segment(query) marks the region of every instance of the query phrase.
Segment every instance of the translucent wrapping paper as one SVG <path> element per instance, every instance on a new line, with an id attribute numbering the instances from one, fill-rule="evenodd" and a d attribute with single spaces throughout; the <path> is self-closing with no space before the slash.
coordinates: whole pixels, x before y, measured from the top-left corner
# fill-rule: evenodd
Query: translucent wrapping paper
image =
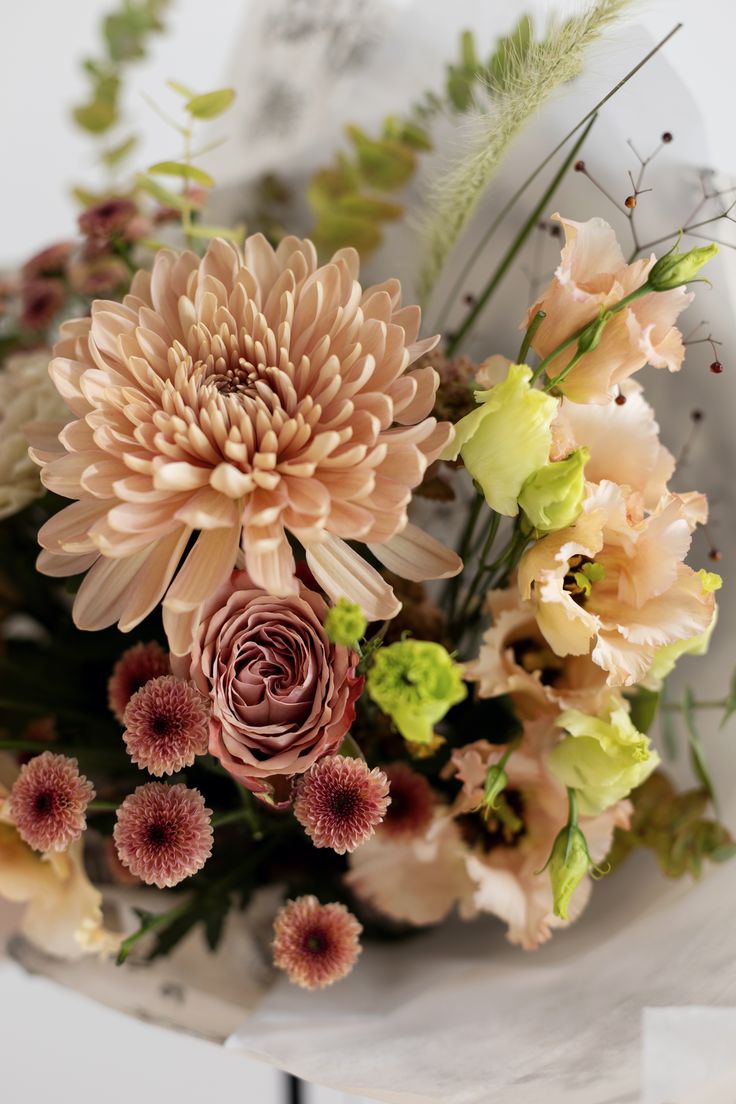
<path id="1" fill-rule="evenodd" d="M 25 965 L 121 1010 L 209 1037 L 314 1081 L 383 1102 L 458 1104 L 628 1104 L 639 1099 L 642 1009 L 666 1005 L 676 1019 L 682 1006 L 736 1006 L 736 864 L 711 869 L 700 884 L 666 882 L 649 855 L 637 855 L 597 887 L 583 919 L 535 953 L 528 955 L 506 944 L 500 925 L 489 919 L 468 925 L 456 921 L 398 944 L 368 945 L 350 978 L 324 993 L 304 994 L 280 979 L 269 989 L 258 915 L 232 919 L 218 957 L 208 958 L 197 932 L 167 961 L 127 971 L 95 963 L 53 964 L 16 939 L 11 952 Z M 366 125 L 402 107 L 437 80 L 463 26 L 474 26 L 485 51 L 517 13 L 464 0 L 448 5 L 406 0 L 309 4 L 279 1 L 250 7 L 230 75 L 241 90 L 235 152 L 229 147 L 219 176 L 229 184 L 222 203 L 235 210 L 247 175 L 273 168 L 298 180 L 329 159 L 347 119 Z M 689 431 L 694 406 L 705 411 L 705 421 L 674 488 L 708 492 L 714 516 L 713 537 L 726 553 L 720 618 L 708 660 L 683 661 L 672 685 L 694 679 L 698 698 L 719 697 L 731 674 L 736 613 L 731 599 L 734 543 L 733 412 L 736 407 L 736 373 L 709 374 L 707 349 L 694 347 L 679 378 L 647 369 L 638 376 L 657 411 L 665 444 L 677 455 Z M 675 132 L 676 142 L 651 166 L 652 197 L 642 197 L 640 219 L 647 241 L 673 229 L 698 201 L 698 169 L 709 166 L 701 118 L 688 86 L 660 55 L 605 108 L 584 150 L 585 161 L 621 200 L 626 193 L 626 169 L 637 167 L 626 138 L 647 155 L 664 129 Z M 586 74 L 559 94 L 516 145 L 473 222 L 479 230 L 562 135 L 653 45 L 642 31 L 628 29 L 593 54 Z M 479 359 L 496 352 L 515 353 L 533 276 L 549 279 L 559 243 L 547 242 L 547 252 L 534 262 L 528 250 L 466 349 Z M 703 724 L 703 737 L 727 823 L 736 824 L 734 731 L 718 731 L 715 716 Z M 686 332 L 705 317 L 714 334 L 734 332 L 728 291 L 736 285 L 726 256 L 711 267 L 716 291 L 702 291 L 682 326 Z M 420 252 L 420 236 L 414 227 L 401 225 L 370 263 L 368 278 L 397 274 L 406 283 L 408 302 Z M 611 220 L 625 242 L 627 226 L 586 179 L 572 173 L 554 200 L 553 209 L 582 220 L 597 214 Z M 546 176 L 520 202 L 462 290 L 476 290 L 532 209 Z M 650 1081 L 688 1032 L 661 1031 L 648 1055 Z M 430 331 L 454 274 L 451 266 L 426 317 Z M 682 781 L 689 779 L 684 739 L 677 762 L 665 766 Z M 708 566 L 706 541 L 698 537 L 690 558 L 694 566 Z M 444 156 L 456 149 L 458 138 L 447 125 L 439 127 Z M 692 1101 L 706 1101 L 697 1065 L 691 1065 Z M 459 523 L 456 506 L 434 522 L 444 530 Z"/>

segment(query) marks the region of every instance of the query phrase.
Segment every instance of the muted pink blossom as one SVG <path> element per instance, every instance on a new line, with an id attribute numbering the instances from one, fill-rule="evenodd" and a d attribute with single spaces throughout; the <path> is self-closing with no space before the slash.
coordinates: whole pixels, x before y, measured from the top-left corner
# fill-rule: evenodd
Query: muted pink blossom
<path id="1" fill-rule="evenodd" d="M 302 896 L 285 904 L 276 917 L 274 924 L 273 960 L 276 967 L 285 971 L 292 982 L 306 989 L 324 988 L 345 977 L 352 969 L 361 951 L 359 937 L 362 931 L 361 923 L 340 903 L 321 905 L 315 896 Z"/>
<path id="2" fill-rule="evenodd" d="M 153 782 L 142 785 L 126 798 L 118 810 L 113 836 L 119 859 L 127 869 L 145 882 L 163 888 L 172 887 L 201 869 L 211 854 L 213 838 L 210 809 L 206 808 L 202 794 L 181 784 L 173 785 Z"/>
<path id="3" fill-rule="evenodd" d="M 120 723 L 124 723 L 125 709 L 132 696 L 149 680 L 170 673 L 170 666 L 168 654 L 158 643 L 153 641 L 145 643 L 137 643 L 125 651 L 115 665 L 108 683 L 108 706 Z"/>
<path id="4" fill-rule="evenodd" d="M 382 821 L 391 802 L 388 779 L 383 771 L 377 768 L 371 770 L 363 760 L 342 756 L 328 756 L 321 759 L 297 783 L 293 814 L 317 847 L 329 847 L 339 854 L 351 852 L 373 835 L 376 827 Z"/>
<path id="5" fill-rule="evenodd" d="M 94 786 L 79 772 L 77 760 L 47 751 L 32 759 L 22 767 L 10 793 L 9 805 L 11 816 L 22 839 L 35 850 L 46 852 L 64 851 L 81 836 L 86 827 L 86 808 L 95 795 Z"/>
<path id="6" fill-rule="evenodd" d="M 379 829 L 381 836 L 396 839 L 407 839 L 423 836 L 433 819 L 435 806 L 435 797 L 431 786 L 426 778 L 403 762 L 396 762 L 383 768 L 389 781 L 391 801 Z"/>
<path id="7" fill-rule="evenodd" d="M 149 681 L 131 697 L 124 714 L 125 731 L 123 737 L 133 763 L 155 775 L 171 774 L 193 764 L 196 756 L 205 754 L 208 746 L 208 729 L 209 711 L 206 701 L 195 688 L 185 681 L 170 675 L 163 675 Z"/>

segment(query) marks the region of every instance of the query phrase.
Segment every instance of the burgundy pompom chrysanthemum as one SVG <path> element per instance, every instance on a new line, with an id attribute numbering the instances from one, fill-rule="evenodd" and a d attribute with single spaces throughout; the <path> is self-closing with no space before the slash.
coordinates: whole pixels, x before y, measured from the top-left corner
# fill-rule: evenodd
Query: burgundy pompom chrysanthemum
<path id="1" fill-rule="evenodd" d="M 23 841 L 35 850 L 46 852 L 66 850 L 71 843 L 80 838 L 86 827 L 86 808 L 95 795 L 93 785 L 79 773 L 77 760 L 47 751 L 32 759 L 22 767 L 10 793 L 9 805 L 11 817 Z"/>
<path id="2" fill-rule="evenodd" d="M 123 725 L 126 707 L 132 696 L 150 680 L 170 673 L 170 666 L 168 654 L 157 642 L 135 644 L 124 652 L 115 665 L 108 683 L 108 705 L 118 721 Z"/>
<path id="3" fill-rule="evenodd" d="M 380 835 L 398 839 L 407 839 L 423 835 L 432 820 L 435 802 L 433 791 L 427 779 L 403 762 L 396 762 L 383 768 L 390 784 L 391 804 L 380 827 Z"/>
<path id="4" fill-rule="evenodd" d="M 207 809 L 200 792 L 180 784 L 148 783 L 139 787 L 127 797 L 117 811 L 117 820 L 113 835 L 119 859 L 131 872 L 147 883 L 163 888 L 170 888 L 201 869 L 211 854 L 213 838 L 211 810 Z"/>
<path id="5" fill-rule="evenodd" d="M 339 854 L 351 852 L 370 837 L 385 815 L 390 802 L 388 781 L 384 772 L 377 768 L 370 770 L 362 759 L 339 756 L 328 756 L 319 760 L 299 781 L 295 790 L 294 815 L 317 847 L 330 847 Z"/>
<path id="6" fill-rule="evenodd" d="M 131 697 L 124 714 L 125 731 L 123 737 L 133 763 L 155 775 L 171 774 L 193 764 L 195 757 L 207 753 L 209 710 L 206 701 L 192 685 L 172 675 L 163 675 L 149 681 Z"/>
<path id="7" fill-rule="evenodd" d="M 361 923 L 342 904 L 334 903 L 322 905 L 315 896 L 307 895 L 287 902 L 278 913 L 274 922 L 273 960 L 276 967 L 285 971 L 292 982 L 306 989 L 323 988 L 345 977 L 351 970 L 361 951 L 359 937 L 362 931 Z"/>

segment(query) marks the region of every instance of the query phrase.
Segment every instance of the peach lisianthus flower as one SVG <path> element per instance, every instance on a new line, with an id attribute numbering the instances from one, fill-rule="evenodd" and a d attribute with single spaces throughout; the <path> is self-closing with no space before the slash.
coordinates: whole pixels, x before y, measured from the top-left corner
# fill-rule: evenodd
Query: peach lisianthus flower
<path id="1" fill-rule="evenodd" d="M 597 317 L 601 307 L 609 308 L 643 285 L 656 259 L 654 255 L 627 264 L 612 228 L 600 217 L 578 223 L 555 214 L 553 218 L 562 224 L 566 239 L 554 277 L 538 301 L 530 306 L 524 329 L 541 309 L 547 314 L 535 333 L 531 346 L 543 358 L 552 353 L 559 345 Z M 655 367 L 678 371 L 684 358 L 683 340 L 674 322 L 693 297 L 682 287 L 672 290 L 644 295 L 615 315 L 607 322 L 597 347 L 585 354 L 560 385 L 560 390 L 575 403 L 606 403 L 611 401 L 616 386 L 648 363 Z M 574 345 L 550 362 L 546 373 L 552 378 L 560 373 L 575 353 Z"/>
<path id="2" fill-rule="evenodd" d="M 451 770 L 464 785 L 453 806 L 438 810 L 423 837 L 398 841 L 379 834 L 351 855 L 347 882 L 355 894 L 391 918 L 419 926 L 441 922 L 456 908 L 461 917 L 468 920 L 487 912 L 506 922 L 509 941 L 530 950 L 550 939 L 553 929 L 567 926 L 567 922 L 555 916 L 552 887 L 547 872 L 541 873 L 556 837 L 567 818 L 567 792 L 546 769 L 539 752 L 556 738 L 552 726 L 546 722 L 525 731 L 525 744 L 507 760 L 508 794 L 521 815 L 521 826 L 512 840 L 491 825 L 487 828 L 476 810 L 481 801 L 486 772 L 505 750 L 481 740 L 453 752 Z M 596 818 L 580 818 L 593 861 L 602 861 L 610 847 L 615 826 L 627 826 L 631 808 L 628 802 L 620 802 Z M 574 894 L 568 923 L 580 916 L 590 896 L 590 880 L 584 879 Z"/>
<path id="3" fill-rule="evenodd" d="M 635 685 L 647 675 L 660 648 L 701 635 L 712 624 L 716 603 L 711 585 L 684 562 L 696 522 L 706 520 L 706 500 L 700 495 L 666 495 L 649 515 L 644 511 L 641 496 L 606 480 L 590 487 L 581 515 L 573 526 L 543 538 L 525 553 L 519 567 L 519 585 L 522 599 L 534 599 L 538 626 L 556 656 L 591 654 L 592 661 L 607 672 L 608 686 Z M 586 582 L 584 570 L 595 563 L 595 580 Z"/>
<path id="4" fill-rule="evenodd" d="M 45 952 L 58 958 L 75 959 L 91 953 L 107 957 L 117 952 L 121 937 L 106 929 L 103 923 L 102 896 L 89 880 L 84 867 L 82 840 L 77 840 L 65 851 L 42 854 L 33 850 L 21 838 L 11 814 L 9 795 L 19 770 L 8 756 L 0 753 L 0 896 L 11 902 L 26 906 L 20 928 L 26 938 Z"/>
<path id="5" fill-rule="evenodd" d="M 552 429 L 553 439 L 552 459 L 556 460 L 577 448 L 586 447 L 589 453 L 584 472 L 588 481 L 597 483 L 607 479 L 641 493 L 645 508 L 653 509 L 664 494 L 675 467 L 675 457 L 659 442 L 659 428 L 652 408 L 644 398 L 640 384 L 632 379 L 626 379 L 619 386 L 619 397 L 625 401 L 603 405 L 563 401 Z"/>
<path id="6" fill-rule="evenodd" d="M 483 636 L 477 658 L 463 665 L 465 678 L 477 684 L 479 698 L 490 698 L 506 695 L 510 697 L 521 718 L 530 720 L 573 707 L 595 714 L 605 687 L 605 674 L 588 655 L 559 657 L 552 650 L 539 629 L 534 603 L 521 599 L 517 588 L 512 585 L 509 589 L 490 591 L 485 598 L 485 610 L 491 617 L 491 624 Z"/>
<path id="7" fill-rule="evenodd" d="M 123 632 L 133 627 L 162 600 L 170 646 L 177 656 L 187 652 L 202 603 L 228 578 L 241 551 L 252 580 L 279 598 L 298 593 L 288 532 L 301 542 L 314 575 L 332 597 L 354 600 L 371 619 L 391 617 L 400 607 L 386 581 L 345 542 L 362 541 L 393 571 L 418 579 L 457 573 L 459 558 L 406 522 L 410 494 L 451 437 L 452 427 L 429 416 L 438 379 L 432 367 L 406 369 L 436 341 L 417 341 L 420 309 L 400 306 L 400 284 L 394 280 L 363 290 L 358 281 L 358 255 L 345 249 L 319 268 L 313 244 L 287 236 L 274 251 L 260 234 L 246 240 L 243 256 L 234 245 L 215 239 L 202 260 L 192 253 L 158 252 L 151 273 L 139 271 L 122 303 L 95 301 L 90 318 L 66 323 L 50 370 L 60 393 L 77 417 L 54 444 L 33 450 L 47 488 L 75 501 L 41 529 L 39 570 L 58 575 L 88 572 L 75 600 L 74 619 L 80 628 L 97 629 L 117 621 Z"/>

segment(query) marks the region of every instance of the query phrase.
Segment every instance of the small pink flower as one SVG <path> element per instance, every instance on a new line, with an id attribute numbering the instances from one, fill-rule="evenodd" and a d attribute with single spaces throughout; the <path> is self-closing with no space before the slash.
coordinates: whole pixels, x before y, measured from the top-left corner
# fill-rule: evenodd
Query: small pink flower
<path id="1" fill-rule="evenodd" d="M 433 818 L 435 803 L 434 793 L 427 779 L 403 762 L 397 762 L 384 768 L 390 785 L 391 802 L 380 828 L 381 835 L 395 839 L 410 839 L 425 835 Z"/>
<path id="2" fill-rule="evenodd" d="M 124 652 L 115 665 L 108 683 L 108 704 L 110 709 L 121 724 L 124 723 L 125 709 L 132 696 L 150 680 L 170 673 L 169 658 L 164 649 L 156 642 L 135 644 Z"/>
<path id="3" fill-rule="evenodd" d="M 70 242 L 59 242 L 45 248 L 28 259 L 23 266 L 22 275 L 26 281 L 37 277 L 61 275 L 74 249 L 74 244 Z"/>
<path id="4" fill-rule="evenodd" d="M 79 773 L 77 760 L 46 751 L 23 766 L 10 792 L 10 814 L 23 841 L 35 850 L 46 852 L 64 851 L 81 836 L 86 827 L 86 807 L 96 794 L 90 782 Z"/>
<path id="5" fill-rule="evenodd" d="M 373 835 L 376 826 L 381 823 L 390 803 L 388 779 L 382 770 L 375 768 L 371 771 L 363 760 L 340 756 L 328 756 L 319 760 L 297 784 L 294 806 L 294 815 L 317 847 L 329 847 L 339 854 L 352 851 Z"/>
<path id="6" fill-rule="evenodd" d="M 209 710 L 205 701 L 195 688 L 185 681 L 170 675 L 163 675 L 149 681 L 131 697 L 124 714 L 125 731 L 123 737 L 132 760 L 137 765 L 155 775 L 171 774 L 193 764 L 196 756 L 207 753 Z"/>
<path id="7" fill-rule="evenodd" d="M 60 310 L 63 304 L 65 295 L 63 285 L 58 279 L 42 278 L 36 278 L 25 284 L 22 290 L 21 314 L 20 319 L 22 326 L 32 330 L 44 330 L 48 327 Z"/>
<path id="8" fill-rule="evenodd" d="M 112 196 L 85 210 L 79 217 L 78 221 L 81 232 L 87 237 L 104 241 L 123 235 L 128 223 L 138 214 L 136 204 L 126 197 L 118 197 Z"/>
<path id="9" fill-rule="evenodd" d="M 345 977 L 351 970 L 361 951 L 359 940 L 362 928 L 359 922 L 342 904 L 334 903 L 323 905 L 312 895 L 289 901 L 282 907 L 274 922 L 273 960 L 276 967 L 285 971 L 292 982 L 306 989 L 324 988 Z"/>
<path id="10" fill-rule="evenodd" d="M 211 854 L 213 838 L 211 810 L 207 809 L 200 792 L 180 784 L 148 783 L 139 787 L 127 797 L 117 811 L 117 821 L 113 834 L 118 856 L 123 865 L 145 882 L 163 888 L 170 888 L 201 869 Z"/>

